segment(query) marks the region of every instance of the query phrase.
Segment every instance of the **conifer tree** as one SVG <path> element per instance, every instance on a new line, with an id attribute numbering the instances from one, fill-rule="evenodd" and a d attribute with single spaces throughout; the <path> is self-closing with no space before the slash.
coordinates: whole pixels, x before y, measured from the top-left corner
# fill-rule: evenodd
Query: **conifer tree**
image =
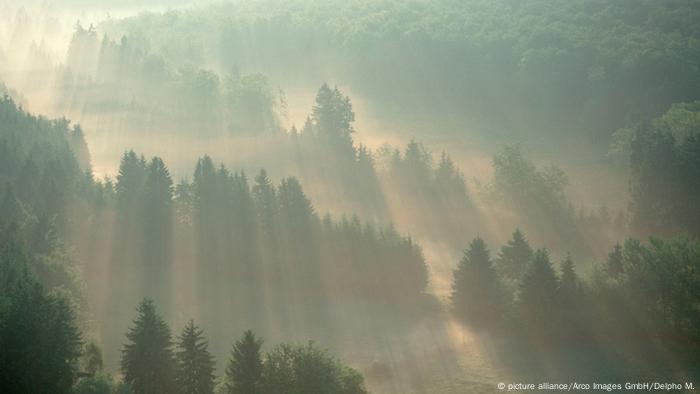
<path id="1" fill-rule="evenodd" d="M 226 371 L 226 392 L 230 394 L 255 394 L 260 392 L 263 365 L 261 355 L 262 339 L 257 338 L 251 330 L 247 330 L 241 339 L 234 344 Z"/>
<path id="2" fill-rule="evenodd" d="M 190 320 L 185 327 L 179 338 L 177 345 L 176 357 L 177 365 L 177 375 L 176 380 L 178 388 L 182 394 L 200 394 L 213 393 L 214 387 L 214 370 L 215 366 L 214 357 L 208 352 L 208 343 L 205 338 L 201 329 L 195 325 L 193 320 Z"/>
<path id="3" fill-rule="evenodd" d="M 441 192 L 445 193 L 450 197 L 463 202 L 467 201 L 469 198 L 463 175 L 456 166 L 448 154 L 443 151 L 437 167 L 435 170 L 435 181 L 438 188 Z"/>
<path id="4" fill-rule="evenodd" d="M 496 261 L 496 265 L 499 272 L 503 277 L 511 281 L 516 282 L 521 279 L 523 274 L 532 255 L 532 249 L 528 243 L 524 235 L 518 227 L 507 244 L 503 246 Z"/>
<path id="5" fill-rule="evenodd" d="M 309 225 L 311 218 L 314 213 L 314 209 L 310 201 L 304 193 L 301 185 L 297 178 L 293 177 L 289 177 L 282 180 L 277 190 L 277 197 L 279 212 L 286 222 L 285 224 L 291 228 L 302 229 Z"/>
<path id="6" fill-rule="evenodd" d="M 252 189 L 253 198 L 257 211 L 259 221 L 263 229 L 268 235 L 272 235 L 275 213 L 276 215 L 276 200 L 275 189 L 265 170 L 261 169 L 259 173 L 255 178 L 255 183 Z"/>
<path id="7" fill-rule="evenodd" d="M 561 276 L 557 292 L 560 304 L 566 308 L 570 308 L 580 301 L 581 293 L 581 283 L 576 273 L 573 261 L 570 254 L 567 253 L 566 259 L 562 261 L 561 268 Z"/>
<path id="8" fill-rule="evenodd" d="M 540 249 L 535 251 L 531 260 L 528 265 L 526 270 L 520 283 L 519 292 L 519 301 L 520 311 L 528 322 L 532 323 L 539 327 L 547 326 L 546 322 L 551 320 L 551 315 L 555 310 L 556 294 L 558 286 L 558 279 L 550 261 L 549 254 L 546 249 Z"/>
<path id="9" fill-rule="evenodd" d="M 503 316 L 506 310 L 508 299 L 504 288 L 493 267 L 489 252 L 482 238 L 476 238 L 471 243 L 454 274 L 452 289 L 452 307 L 457 316 L 476 327 L 488 327 L 498 322 Z"/>
<path id="10" fill-rule="evenodd" d="M 311 119 L 313 123 L 313 128 L 318 134 L 322 138 L 333 146 L 334 149 L 345 157 L 353 157 L 355 152 L 351 135 L 354 131 L 351 124 L 355 119 L 355 117 L 349 97 L 343 95 L 337 87 L 331 89 L 325 82 L 318 91 L 315 104 L 312 109 L 312 114 Z"/>
<path id="11" fill-rule="evenodd" d="M 121 368 L 126 383 L 130 384 L 135 394 L 152 394 L 171 393 L 175 392 L 175 367 L 170 330 L 167 324 L 157 313 L 153 301 L 145 298 L 137 307 L 138 315 L 126 336 L 128 340 L 122 351 Z"/>

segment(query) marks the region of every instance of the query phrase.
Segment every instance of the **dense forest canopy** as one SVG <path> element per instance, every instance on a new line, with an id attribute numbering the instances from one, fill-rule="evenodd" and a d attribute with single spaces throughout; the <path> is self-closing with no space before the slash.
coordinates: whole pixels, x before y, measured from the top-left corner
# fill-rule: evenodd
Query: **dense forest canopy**
<path id="1" fill-rule="evenodd" d="M 370 96 L 381 109 L 407 106 L 445 116 L 458 110 L 468 117 L 508 127 L 562 131 L 562 125 L 572 132 L 591 130 L 597 138 L 629 122 L 661 114 L 672 102 L 698 100 L 700 54 L 697 4 L 692 1 L 665 2 L 651 1 L 612 2 L 596 1 L 406 1 L 349 1 L 311 2 L 301 1 L 242 1 L 214 5 L 196 10 L 143 15 L 106 24 L 105 31 L 137 37 L 174 64 L 208 64 L 221 69 L 264 70 L 289 82 L 319 74 L 343 81 Z"/>
<path id="2" fill-rule="evenodd" d="M 266 0 L 225 2 L 165 0 L 144 6 L 135 2 L 61 0 L 16 4 L 0 3 L 0 393 L 259 393 L 322 394 L 495 392 L 498 382 L 682 382 L 670 390 L 685 390 L 700 377 L 700 219 L 697 201 L 700 190 L 700 8 L 695 1 L 511 1 Z"/>

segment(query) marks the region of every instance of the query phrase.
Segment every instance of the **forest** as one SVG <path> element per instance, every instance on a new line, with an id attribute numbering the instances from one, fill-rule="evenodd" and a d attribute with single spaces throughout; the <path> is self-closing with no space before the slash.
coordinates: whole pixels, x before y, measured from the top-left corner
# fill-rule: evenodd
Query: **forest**
<path id="1" fill-rule="evenodd" d="M 498 392 L 500 383 L 583 383 L 674 382 L 687 392 L 700 383 L 700 8 L 696 1 L 598 0 L 457 1 L 163 0 L 148 6 L 135 2 L 67 0 L 0 2 L 0 392 L 107 394 L 208 393 L 317 394 Z"/>

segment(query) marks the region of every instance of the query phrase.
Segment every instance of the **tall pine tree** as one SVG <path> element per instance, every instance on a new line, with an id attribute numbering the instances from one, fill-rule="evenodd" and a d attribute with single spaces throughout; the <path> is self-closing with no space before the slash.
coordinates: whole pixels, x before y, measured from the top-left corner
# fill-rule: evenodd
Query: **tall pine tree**
<path id="1" fill-rule="evenodd" d="M 177 373 L 176 382 L 181 393 L 186 394 L 200 394 L 213 393 L 214 387 L 214 372 L 215 366 L 214 357 L 208 352 L 208 343 L 204 337 L 203 332 L 200 328 L 195 325 L 193 320 L 190 320 L 180 336 L 177 345 L 176 357 L 177 365 Z"/>
<path id="2" fill-rule="evenodd" d="M 226 392 L 230 394 L 255 394 L 260 392 L 263 365 L 260 351 L 263 341 L 255 336 L 251 330 L 247 330 L 242 338 L 234 344 L 229 362 L 226 371 Z"/>
<path id="3" fill-rule="evenodd" d="M 331 90 L 328 85 L 324 83 L 319 90 L 317 94 L 315 104 L 312 109 L 312 114 L 311 118 L 313 127 L 319 137 L 328 142 L 335 151 L 345 157 L 353 157 L 355 153 L 351 134 L 355 132 L 351 124 L 355 119 L 355 114 L 352 109 L 352 105 L 349 98 L 341 93 L 337 87 Z"/>
<path id="4" fill-rule="evenodd" d="M 582 291 L 582 284 L 576 273 L 574 264 L 570 254 L 567 253 L 566 259 L 561 262 L 561 277 L 557 291 L 559 303 L 566 309 L 569 309 L 573 307 L 581 301 Z"/>
<path id="5" fill-rule="evenodd" d="M 503 277 L 511 281 L 516 282 L 520 280 L 527 267 L 527 265 L 532 255 L 532 249 L 528 243 L 524 235 L 519 228 L 516 228 L 510 241 L 502 247 L 496 262 L 497 269 Z"/>
<path id="6" fill-rule="evenodd" d="M 476 238 L 471 243 L 454 274 L 452 289 L 452 307 L 457 316 L 473 326 L 482 328 L 494 325 L 503 317 L 508 304 L 508 300 L 506 291 L 493 267 L 489 252 L 482 238 Z"/>
<path id="7" fill-rule="evenodd" d="M 132 327 L 126 335 L 128 342 L 124 347 L 122 351 L 121 370 L 124 376 L 124 381 L 130 384 L 135 394 L 162 394 L 175 392 L 175 361 L 173 353 L 170 329 L 167 324 L 157 313 L 153 300 L 145 299 L 138 305 L 138 315 Z"/>
<path id="8" fill-rule="evenodd" d="M 542 328 L 549 327 L 553 321 L 551 318 L 555 310 L 558 283 L 558 279 L 550 261 L 549 254 L 546 249 L 540 249 L 535 251 L 520 283 L 519 300 L 520 311 L 527 322 L 535 328 Z"/>

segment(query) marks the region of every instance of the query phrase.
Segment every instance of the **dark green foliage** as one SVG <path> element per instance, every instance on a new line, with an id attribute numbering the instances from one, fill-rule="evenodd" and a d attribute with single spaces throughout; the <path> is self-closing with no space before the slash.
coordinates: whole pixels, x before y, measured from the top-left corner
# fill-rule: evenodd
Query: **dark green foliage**
<path id="1" fill-rule="evenodd" d="M 214 372 L 215 366 L 214 357 L 208 352 L 208 343 L 205 338 L 201 329 L 195 325 L 193 320 L 189 320 L 178 340 L 176 353 L 177 371 L 176 380 L 178 392 L 185 394 L 209 394 L 213 393 L 214 387 Z"/>
<path id="2" fill-rule="evenodd" d="M 478 328 L 493 326 L 502 321 L 505 316 L 510 300 L 508 300 L 506 291 L 493 266 L 488 249 L 481 238 L 477 238 L 472 241 L 454 273 L 451 300 L 453 311 L 458 317 L 471 325 Z"/>
<path id="3" fill-rule="evenodd" d="M 633 313 L 647 326 L 662 333 L 675 332 L 690 340 L 697 339 L 700 332 L 700 275 L 700 244 L 698 240 L 682 237 L 666 241 L 652 237 L 646 245 L 634 239 L 626 240 L 622 251 L 624 272 L 622 286 L 632 303 L 632 309 L 624 313 Z"/>
<path id="4" fill-rule="evenodd" d="M 566 258 L 562 261 L 560 270 L 561 274 L 556 293 L 557 301 L 563 307 L 565 311 L 569 311 L 578 304 L 583 301 L 582 283 L 576 273 L 575 266 L 570 254 L 567 253 Z"/>
<path id="5" fill-rule="evenodd" d="M 512 282 L 518 282 L 522 277 L 526 269 L 533 252 L 522 231 L 517 227 L 507 244 L 502 247 L 496 260 L 496 266 L 500 275 Z"/>
<path id="6" fill-rule="evenodd" d="M 256 207 L 256 211 L 258 215 L 258 219 L 264 231 L 269 235 L 271 235 L 274 227 L 274 218 L 276 217 L 277 209 L 277 204 L 275 192 L 275 188 L 264 169 L 263 168 L 255 178 L 255 183 L 252 190 L 253 199 Z"/>
<path id="7" fill-rule="evenodd" d="M 303 192 L 298 179 L 291 177 L 286 178 L 281 181 L 276 193 L 278 204 L 280 217 L 282 218 L 284 225 L 290 226 L 290 228 L 305 228 L 310 225 L 309 221 L 314 214 L 313 208 L 310 201 Z"/>
<path id="8" fill-rule="evenodd" d="M 519 310 L 522 315 L 524 320 L 531 328 L 536 329 L 545 328 L 551 330 L 557 322 L 555 318 L 558 282 L 558 279 L 550 261 L 549 252 L 545 249 L 540 249 L 535 251 L 527 267 L 519 286 L 518 301 Z"/>
<path id="9" fill-rule="evenodd" d="M 700 217 L 696 208 L 696 197 L 700 192 L 700 185 L 697 181 L 700 177 L 700 123 L 696 118 L 699 111 L 696 107 L 688 106 L 695 111 L 683 110 L 688 113 L 682 120 L 674 119 L 681 115 L 673 114 L 681 110 L 675 108 L 653 123 L 644 122 L 635 129 L 630 148 L 631 190 L 631 227 L 636 233 L 669 236 L 684 234 L 700 235 Z"/>
<path id="10" fill-rule="evenodd" d="M 355 370 L 342 365 L 339 361 L 332 357 L 327 353 L 310 343 L 305 346 L 280 345 L 271 350 L 266 356 L 263 369 L 262 389 L 260 392 L 266 394 L 300 394 L 304 393 L 313 394 L 366 394 L 362 376 Z"/>
<path id="11" fill-rule="evenodd" d="M 577 132 L 584 129 L 596 137 L 623 126 L 630 119 L 661 114 L 672 102 L 697 100 L 700 83 L 697 72 L 698 11 L 692 1 L 664 2 L 646 0 L 630 3 L 578 0 L 512 2 L 505 0 L 434 1 L 429 3 L 378 1 L 333 1 L 311 6 L 303 0 L 281 2 L 227 3 L 182 12 L 175 18 L 167 15 L 147 14 L 111 22 L 104 26 L 112 36 L 147 36 L 150 52 L 156 52 L 164 75 L 188 61 L 202 67 L 213 60 L 227 69 L 246 67 L 265 70 L 284 81 L 315 80 L 309 76 L 328 73 L 351 83 L 353 89 L 403 116 L 431 113 L 436 117 L 464 113 L 470 121 L 505 128 L 525 128 Z M 255 37 L 255 45 L 250 45 L 250 37 Z"/>
<path id="12" fill-rule="evenodd" d="M 460 204 L 465 205 L 469 203 L 469 194 L 464 180 L 464 176 L 454 163 L 448 154 L 443 151 L 434 173 L 436 187 L 443 196 L 443 199 L 449 203 L 449 205 L 455 206 Z"/>
<path id="13" fill-rule="evenodd" d="M 349 97 L 343 95 L 336 86 L 332 91 L 328 85 L 324 83 L 319 90 L 316 97 L 316 101 L 312 111 L 311 119 L 313 123 L 314 131 L 342 153 L 348 154 L 353 152 L 352 141 L 351 135 L 354 131 L 351 124 L 355 119 L 355 115 L 352 109 Z"/>
<path id="14" fill-rule="evenodd" d="M 44 216 L 55 221 L 58 232 L 65 231 L 70 208 L 88 199 L 79 192 L 93 185 L 84 175 L 74 155 L 70 141 L 74 140 L 74 133 L 81 133 L 79 126 L 69 129 L 69 122 L 65 119 L 50 120 L 29 114 L 18 108 L 13 100 L 6 96 L 0 98 L 0 198 L 11 192 L 21 202 L 26 213 L 40 217 Z"/>
<path id="15" fill-rule="evenodd" d="M 102 373 L 97 374 L 92 376 L 81 378 L 79 382 L 75 386 L 72 391 L 73 394 L 121 394 L 117 390 L 117 386 L 110 375 Z"/>
<path id="16" fill-rule="evenodd" d="M 168 169 L 160 158 L 154 157 L 146 167 L 145 183 L 143 189 L 143 199 L 142 206 L 135 208 L 144 210 L 140 216 L 139 230 L 142 231 L 143 238 L 139 241 L 143 242 L 141 253 L 143 264 L 141 280 L 144 288 L 144 295 L 153 299 L 163 308 L 166 314 L 170 311 L 169 307 L 170 297 L 168 285 L 170 284 L 170 266 L 172 258 L 173 216 L 174 214 L 172 200 L 173 195 L 172 182 Z"/>
<path id="17" fill-rule="evenodd" d="M 78 359 L 81 353 L 82 341 L 74 313 L 65 297 L 47 292 L 34 278 L 28 265 L 29 255 L 18 241 L 10 239 L 0 241 L 0 350 L 0 386 L 6 393 L 28 393 L 38 392 L 69 393 L 76 379 L 78 370 Z"/>
<path id="18" fill-rule="evenodd" d="M 145 298 L 137 307 L 138 315 L 126 336 L 128 341 L 122 349 L 121 370 L 124 377 L 124 381 L 131 385 L 134 394 L 148 394 L 171 393 L 176 391 L 176 368 L 172 345 L 170 330 L 167 324 L 157 313 L 153 301 Z"/>
<path id="19" fill-rule="evenodd" d="M 488 254 L 482 241 L 475 239 L 454 275 L 452 304 L 455 311 L 466 323 L 473 324 L 472 317 L 489 313 L 495 321 L 510 324 L 499 326 L 506 330 L 494 330 L 495 325 L 486 328 L 542 347 L 548 344 L 567 345 L 582 343 L 601 352 L 614 351 L 625 353 L 631 349 L 643 346 L 651 352 L 684 351 L 683 362 L 690 362 L 698 354 L 697 341 L 700 323 L 698 318 L 700 279 L 697 274 L 700 270 L 700 245 L 697 240 L 681 237 L 669 240 L 652 238 L 645 244 L 635 239 L 629 239 L 621 246 L 616 244 L 603 267 L 595 266 L 589 278 L 580 278 L 570 254 L 561 262 L 561 275 L 557 276 L 546 249 L 541 249 L 534 252 L 520 281 L 512 313 L 492 314 L 498 309 L 486 304 L 490 298 L 480 294 L 495 274 L 488 268 Z M 477 275 L 479 265 L 483 274 Z"/>
<path id="20" fill-rule="evenodd" d="M 77 162 L 83 172 L 88 171 L 91 169 L 90 154 L 83 130 L 79 125 L 75 125 L 69 135 L 69 144 Z"/>
<path id="21" fill-rule="evenodd" d="M 261 353 L 262 339 L 256 337 L 252 330 L 247 330 L 244 334 L 242 338 L 235 343 L 231 352 L 231 356 L 226 369 L 226 392 L 232 394 L 255 394 L 262 393 L 262 381 L 263 363 Z"/>

